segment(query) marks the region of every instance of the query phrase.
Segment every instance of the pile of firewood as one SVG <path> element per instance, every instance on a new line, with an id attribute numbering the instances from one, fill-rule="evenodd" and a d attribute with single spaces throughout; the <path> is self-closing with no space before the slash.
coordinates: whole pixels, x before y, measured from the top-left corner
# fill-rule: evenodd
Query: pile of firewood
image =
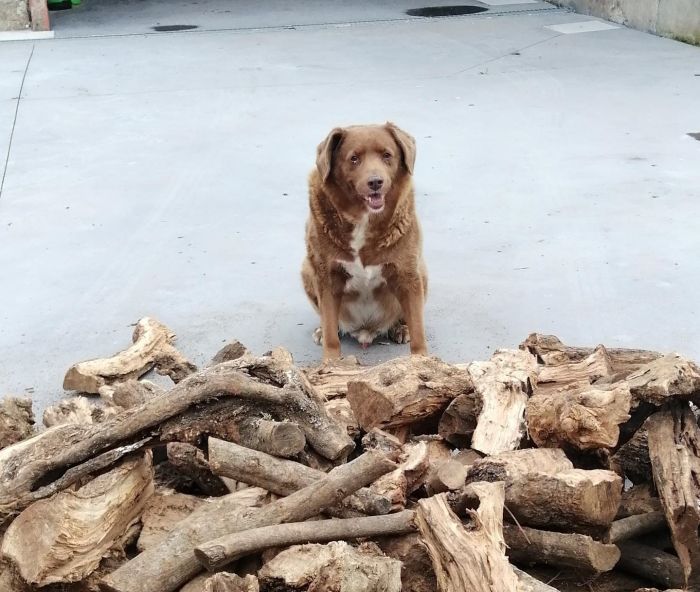
<path id="1" fill-rule="evenodd" d="M 533 334 L 516 350 L 498 350 L 489 361 L 452 366 L 435 358 L 404 357 L 373 367 L 362 367 L 353 357 L 308 369 L 297 368 L 288 352 L 280 348 L 258 358 L 236 341 L 222 349 L 207 367 L 198 369 L 173 346 L 174 333 L 147 317 L 137 323 L 132 345 L 114 356 L 75 364 L 65 375 L 64 389 L 79 393 L 44 411 L 44 431 L 35 430 L 30 400 L 6 398 L 0 406 L 0 592 L 53 591 L 168 592 L 294 591 L 373 592 L 535 592 L 581 590 L 613 592 L 660 589 L 700 590 L 700 431 L 696 405 L 700 400 L 700 368 L 684 357 L 641 350 L 567 347 L 555 337 Z M 141 377 L 152 370 L 173 380 L 169 390 Z"/>

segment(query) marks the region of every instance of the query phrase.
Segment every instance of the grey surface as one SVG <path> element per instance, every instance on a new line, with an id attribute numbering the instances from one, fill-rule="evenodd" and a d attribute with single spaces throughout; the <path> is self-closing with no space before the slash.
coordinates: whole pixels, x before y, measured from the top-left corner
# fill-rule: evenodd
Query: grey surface
<path id="1" fill-rule="evenodd" d="M 233 31 L 64 39 L 36 42 L 20 106 L 4 192 L 0 198 L 0 395 L 33 389 L 41 405 L 60 396 L 63 372 L 75 361 L 114 353 L 129 343 L 132 323 L 145 314 L 156 316 L 179 334 L 179 347 L 197 363 L 205 363 L 225 341 L 238 337 L 257 353 L 284 344 L 305 364 L 321 356 L 310 335 L 318 323 L 298 281 L 306 213 L 306 178 L 319 142 L 334 124 L 393 120 L 414 134 L 419 145 L 415 178 L 431 284 L 426 316 L 430 350 L 451 362 L 484 358 L 496 347 L 516 346 L 531 331 L 552 332 L 567 342 L 675 350 L 700 359 L 696 307 L 700 278 L 698 219 L 700 212 L 700 143 L 685 134 L 699 130 L 700 49 L 627 29 L 559 36 L 545 26 L 591 19 L 563 11 L 533 11 L 501 16 L 368 23 L 350 26 L 310 26 L 295 30 Z M 0 43 L 0 143 L 5 142 L 23 69 L 31 43 Z M 177 21 L 177 10 L 199 13 L 190 5 L 144 2 L 152 13 Z M 377 345 L 360 358 L 372 362 L 406 353 L 407 347 Z M 80 12 L 54 19 L 57 36 L 79 25 Z M 330 18 L 341 6 L 301 3 Z M 135 26 L 133 15 L 108 27 L 126 32 Z M 364 5 L 366 21 L 389 10 Z M 344 343 L 344 353 L 360 353 L 351 343 Z M 154 19 L 143 16 L 143 29 Z"/>
<path id="2" fill-rule="evenodd" d="M 29 14 L 26 0 L 0 0 L 0 31 L 18 30 L 27 29 L 30 25 Z"/>

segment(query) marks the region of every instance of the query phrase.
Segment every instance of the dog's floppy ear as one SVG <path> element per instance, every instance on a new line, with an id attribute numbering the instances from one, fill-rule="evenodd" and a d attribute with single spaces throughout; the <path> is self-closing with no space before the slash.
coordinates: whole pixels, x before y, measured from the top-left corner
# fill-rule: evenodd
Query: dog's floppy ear
<path id="1" fill-rule="evenodd" d="M 386 122 L 386 127 L 390 132 L 401 149 L 403 156 L 403 161 L 406 168 L 410 174 L 413 174 L 414 167 L 416 156 L 416 146 L 415 139 L 409 134 L 390 122 Z"/>
<path id="2" fill-rule="evenodd" d="M 318 145 L 317 152 L 316 166 L 321 177 L 324 183 L 328 178 L 332 168 L 334 151 L 336 150 L 345 133 L 343 129 L 338 127 L 333 129 L 323 141 Z"/>

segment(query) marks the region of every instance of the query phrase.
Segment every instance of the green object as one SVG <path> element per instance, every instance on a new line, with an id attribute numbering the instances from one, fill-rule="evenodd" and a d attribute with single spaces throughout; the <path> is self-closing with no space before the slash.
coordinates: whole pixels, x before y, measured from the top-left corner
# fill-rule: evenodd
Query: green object
<path id="1" fill-rule="evenodd" d="M 61 10 L 68 9 L 72 8 L 72 0 L 47 0 L 47 6 L 49 10 Z"/>
<path id="2" fill-rule="evenodd" d="M 81 4 L 81 0 L 71 0 L 72 7 L 73 6 L 77 6 Z"/>

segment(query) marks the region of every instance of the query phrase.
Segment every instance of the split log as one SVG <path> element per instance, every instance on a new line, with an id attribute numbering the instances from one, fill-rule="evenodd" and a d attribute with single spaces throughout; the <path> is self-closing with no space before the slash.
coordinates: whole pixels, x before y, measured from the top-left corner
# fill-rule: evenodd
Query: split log
<path id="1" fill-rule="evenodd" d="M 205 509 L 200 509 L 178 525 L 163 543 L 142 553 L 101 581 L 103 588 L 110 592 L 171 592 L 188 581 L 200 571 L 201 567 L 193 553 L 194 547 L 214 538 L 259 527 L 288 522 L 300 522 L 318 514 L 392 469 L 396 466 L 380 453 L 368 452 L 349 463 L 336 468 L 323 478 L 288 496 L 258 509 L 241 511 L 231 507 L 230 497 L 236 494 L 219 498 Z"/>
<path id="2" fill-rule="evenodd" d="M 589 388 L 594 385 L 601 385 L 613 382 L 614 374 L 610 357 L 604 346 L 598 345 L 590 355 L 579 361 L 541 367 L 537 377 L 536 394 L 545 395 L 569 386 L 573 386 L 582 389 Z"/>
<path id="3" fill-rule="evenodd" d="M 407 503 L 408 495 L 420 488 L 424 483 L 426 475 L 433 460 L 436 456 L 435 451 L 446 450 L 444 458 L 449 458 L 449 450 L 441 441 L 436 443 L 421 441 L 403 445 L 399 455 L 399 468 L 381 477 L 371 485 L 370 490 L 381 497 L 391 500 L 393 512 L 403 509 Z"/>
<path id="4" fill-rule="evenodd" d="M 206 502 L 195 496 L 172 492 L 163 493 L 155 492 L 146 503 L 141 518 L 142 527 L 137 543 L 137 548 L 140 552 L 158 545 L 177 524 L 186 518 Z"/>
<path id="5" fill-rule="evenodd" d="M 471 441 L 471 448 L 485 454 L 494 454 L 518 448 L 527 431 L 524 416 L 527 401 L 536 380 L 537 366 L 535 357 L 526 351 L 518 350 L 497 350 L 489 362 L 474 362 L 468 366 L 468 372 L 474 385 L 475 391 L 482 401 L 482 407 Z"/>
<path id="6" fill-rule="evenodd" d="M 102 387 L 109 386 L 117 382 L 139 377 L 152 369 L 159 359 L 164 356 L 171 356 L 180 360 L 181 356 L 172 346 L 176 335 L 164 325 L 156 320 L 145 316 L 137 322 L 133 335 L 133 345 L 109 358 L 94 359 L 73 365 L 66 373 L 63 384 L 64 389 L 94 394 L 98 394 Z"/>
<path id="7" fill-rule="evenodd" d="M 320 396 L 326 399 L 343 398 L 347 395 L 348 386 L 348 382 L 362 374 L 367 369 L 358 362 L 357 357 L 349 356 L 336 360 L 327 361 L 314 368 L 305 369 L 304 372 L 308 380 L 314 387 Z"/>
<path id="8" fill-rule="evenodd" d="M 354 548 L 344 542 L 333 542 L 326 545 L 306 545 L 292 547 L 280 553 L 265 565 L 259 573 L 259 578 L 263 589 L 273 589 L 277 592 L 288 592 L 306 590 L 345 592 L 401 592 L 401 563 L 393 559 L 383 556 L 376 546 L 367 544 Z"/>
<path id="9" fill-rule="evenodd" d="M 203 587 L 202 592 L 259 592 L 259 585 L 257 577 L 253 575 L 248 575 L 241 577 L 236 574 L 230 573 L 217 573 L 205 580 Z"/>
<path id="10" fill-rule="evenodd" d="M 508 548 L 507 554 L 511 561 L 524 564 L 542 564 L 573 568 L 589 572 L 605 572 L 614 568 L 620 557 L 620 552 L 614 544 L 606 544 L 596 541 L 589 536 L 578 534 L 561 533 L 534 529 L 506 524 L 504 528 L 505 541 Z"/>
<path id="11" fill-rule="evenodd" d="M 360 425 L 366 431 L 378 426 L 383 429 L 405 426 L 421 421 L 427 421 L 444 411 L 452 399 L 461 394 L 473 390 L 472 384 L 467 373 L 437 359 L 418 356 L 411 356 L 390 361 L 367 370 L 359 376 L 349 381 L 347 398 Z"/>
<path id="12" fill-rule="evenodd" d="M 434 592 L 438 589 L 436 578 L 428 552 L 417 533 L 398 536 L 377 538 L 376 542 L 384 554 L 391 558 L 401 561 L 403 565 L 401 574 L 402 592 Z"/>
<path id="13" fill-rule="evenodd" d="M 581 361 L 594 353 L 594 348 L 569 347 L 563 344 L 556 336 L 533 333 L 520 345 L 520 349 L 525 349 L 537 357 L 539 361 L 546 366 L 554 366 L 567 363 Z M 606 352 L 617 380 L 622 379 L 642 366 L 662 357 L 661 353 L 645 350 L 617 348 L 606 348 Z"/>
<path id="14" fill-rule="evenodd" d="M 661 511 L 661 503 L 659 499 L 656 495 L 651 484 L 646 483 L 637 484 L 628 490 L 623 492 L 617 518 L 624 518 L 630 516 L 652 512 Z"/>
<path id="15" fill-rule="evenodd" d="M 630 541 L 624 541 L 618 544 L 621 554 L 618 567 L 622 570 L 668 588 L 683 588 L 685 584 L 685 576 L 683 568 L 677 557 L 649 546 Z"/>
<path id="16" fill-rule="evenodd" d="M 79 424 L 90 424 L 99 423 L 116 415 L 120 411 L 112 405 L 99 406 L 91 402 L 86 397 L 76 396 L 75 397 L 64 400 L 55 405 L 47 407 L 43 415 L 43 423 L 46 428 L 68 423 Z"/>
<path id="17" fill-rule="evenodd" d="M 189 444 L 178 442 L 172 442 L 167 445 L 167 456 L 169 461 L 176 467 L 191 477 L 203 495 L 210 496 L 220 496 L 230 492 L 227 487 L 218 476 L 213 474 L 203 452 L 198 448 Z"/>
<path id="18" fill-rule="evenodd" d="M 206 542 L 195 549 L 195 554 L 202 565 L 210 571 L 220 568 L 234 560 L 269 548 L 308 543 L 322 543 L 340 540 L 354 540 L 360 538 L 404 534 L 415 531 L 414 512 L 407 510 L 399 513 L 387 515 L 335 520 L 325 520 L 269 526 L 236 533 Z"/>
<path id="19" fill-rule="evenodd" d="M 686 584 L 700 586 L 700 539 L 697 532 L 700 527 L 700 427 L 689 405 L 678 402 L 652 416 L 647 421 L 649 449 L 654 479 L 672 538 L 676 552 L 683 567 Z"/>
<path id="20" fill-rule="evenodd" d="M 26 398 L 6 397 L 0 403 L 0 449 L 4 448 L 30 437 L 34 434 L 34 417 L 32 409 L 32 402 L 30 398 Z"/>
<path id="21" fill-rule="evenodd" d="M 449 507 L 444 493 L 419 501 L 416 516 L 417 525 L 432 561 L 439 588 L 442 592 L 459 592 L 465 590 L 472 592 L 515 592 L 519 589 L 517 579 L 506 557 L 502 529 L 504 502 L 504 487 L 502 483 L 475 483 L 469 488 L 480 500 L 479 509 L 469 512 L 473 522 L 472 528 L 468 531 Z"/>
<path id="22" fill-rule="evenodd" d="M 284 460 L 228 442 L 211 437 L 208 442 L 209 464 L 215 474 L 247 483 L 264 489 L 280 496 L 287 496 L 326 477 L 326 473 L 290 460 Z M 343 506 L 367 514 L 387 514 L 391 509 L 391 502 L 386 498 L 375 494 L 366 488 L 362 488 L 343 501 Z"/>
<path id="23" fill-rule="evenodd" d="M 78 464 L 105 450 L 130 440 L 137 439 L 143 432 L 184 411 L 191 406 L 216 397 L 231 396 L 259 401 L 284 411 L 300 422 L 310 443 L 322 454 L 331 458 L 342 457 L 355 446 L 343 429 L 327 417 L 324 410 L 303 393 L 292 388 L 280 388 L 258 382 L 224 364 L 207 369 L 182 381 L 163 397 L 157 397 L 140 406 L 129 409 L 100 424 L 84 426 L 68 425 L 56 426 L 34 437 L 0 451 L 0 513 L 4 514 L 20 509 L 33 499 L 31 492 L 36 483 L 44 477 Z"/>
<path id="24" fill-rule="evenodd" d="M 236 360 L 246 355 L 250 355 L 246 347 L 241 342 L 234 340 L 223 347 L 215 354 L 210 365 L 216 365 L 225 362 Z"/>
<path id="25" fill-rule="evenodd" d="M 629 375 L 627 379 L 631 393 L 635 399 L 658 406 L 668 403 L 671 399 L 680 398 L 700 401 L 700 368 L 693 362 L 677 354 L 668 354 L 649 363 Z"/>
<path id="26" fill-rule="evenodd" d="M 345 426 L 348 435 L 353 439 L 357 438 L 360 434 L 360 427 L 355 417 L 349 402 L 344 398 L 338 398 L 327 402 L 324 406 L 327 414 L 339 424 Z"/>
<path id="27" fill-rule="evenodd" d="M 505 453 L 477 461 L 469 470 L 467 482 L 484 481 L 506 481 L 506 504 L 517 520 L 524 524 L 537 527 L 558 528 L 593 534 L 599 529 L 609 527 L 617 513 L 621 498 L 622 482 L 620 477 L 611 471 L 564 468 L 569 461 L 561 458 L 562 453 L 553 449 L 534 449 Z M 538 459 L 541 463 L 532 470 L 529 466 Z"/>
<path id="28" fill-rule="evenodd" d="M 461 489 L 465 484 L 469 468 L 457 460 L 451 458 L 441 463 L 435 470 L 431 470 L 428 478 L 425 484 L 428 495 Z"/>
<path id="29" fill-rule="evenodd" d="M 536 394 L 529 399 L 526 412 L 528 429 L 531 438 L 538 447 L 560 447 L 571 446 L 578 450 L 611 449 L 617 445 L 620 433 L 620 425 L 630 419 L 631 395 L 626 383 L 604 388 L 593 388 L 589 386 L 573 385 L 562 390 L 550 391 L 546 394 Z"/>
<path id="30" fill-rule="evenodd" d="M 559 592 L 557 589 L 541 581 L 524 571 L 513 566 L 512 568 L 518 579 L 518 592 Z"/>
<path id="31" fill-rule="evenodd" d="M 388 455 L 399 454 L 402 448 L 402 442 L 395 436 L 385 431 L 375 428 L 373 428 L 362 437 L 362 446 L 363 450 L 378 450 Z"/>
<path id="32" fill-rule="evenodd" d="M 150 453 L 145 458 L 127 462 L 107 473 L 99 476 L 76 491 L 65 491 L 48 500 L 38 501 L 20 514 L 9 527 L 2 541 L 2 555 L 11 560 L 25 581 L 36 586 L 81 580 L 97 568 L 103 556 L 111 547 L 120 543 L 132 524 L 138 521 L 146 501 L 153 492 L 153 478 Z"/>
<path id="33" fill-rule="evenodd" d="M 452 400 L 441 417 L 438 427 L 438 434 L 448 442 L 457 447 L 464 448 L 471 445 L 472 437 L 477 425 L 477 419 L 482 409 L 482 405 L 481 398 L 472 392 L 461 394 Z"/>
<path id="34" fill-rule="evenodd" d="M 615 452 L 610 459 L 610 468 L 619 474 L 629 479 L 632 483 L 639 484 L 652 481 L 653 477 L 648 445 L 648 433 L 646 428 L 643 424 L 635 433 L 632 438 L 623 445 Z"/>
<path id="35" fill-rule="evenodd" d="M 240 439 L 240 443 L 256 450 L 276 456 L 287 458 L 295 456 L 303 450 L 306 444 L 306 438 L 303 432 L 296 423 L 258 418 L 248 418 L 238 424 Z"/>
<path id="36" fill-rule="evenodd" d="M 606 540 L 611 543 L 616 543 L 625 540 L 636 538 L 642 535 L 657 531 L 666 526 L 666 522 L 663 512 L 658 511 L 643 514 L 630 516 L 614 521 L 611 526 Z"/>
<path id="37" fill-rule="evenodd" d="M 166 392 L 162 387 L 148 380 L 141 380 L 131 379 L 126 381 L 115 384 L 113 388 L 112 399 L 112 404 L 126 409 L 144 404 L 149 400 L 162 395 Z"/>

